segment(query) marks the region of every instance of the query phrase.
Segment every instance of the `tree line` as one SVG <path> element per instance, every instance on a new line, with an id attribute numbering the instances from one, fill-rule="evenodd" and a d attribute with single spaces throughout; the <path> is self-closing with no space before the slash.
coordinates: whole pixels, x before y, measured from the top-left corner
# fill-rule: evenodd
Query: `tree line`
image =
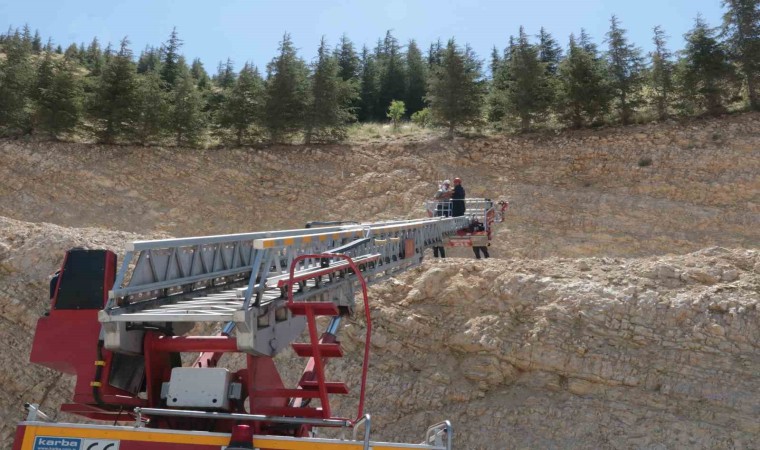
<path id="1" fill-rule="evenodd" d="M 365 45 L 359 50 L 345 34 L 332 49 L 323 37 L 311 64 L 302 59 L 287 32 L 282 38 L 277 54 L 263 71 L 248 62 L 236 73 L 232 60 L 221 62 L 211 76 L 198 58 L 188 63 L 181 52 L 182 42 L 175 28 L 162 46 L 145 48 L 136 58 L 126 37 L 115 47 L 103 47 L 96 37 L 89 45 L 54 46 L 50 39 L 44 45 L 38 31 L 33 34 L 28 26 L 0 35 L 0 136 L 15 137 L 35 134 L 57 138 L 90 134 L 103 143 L 161 143 L 171 138 L 178 146 L 196 146 L 209 135 L 236 146 L 262 142 L 333 142 L 345 139 L 350 123 L 411 119 L 419 124 L 445 127 L 452 136 L 457 128 L 475 126 L 526 131 L 554 124 L 577 128 L 607 123 L 628 124 L 642 119 L 724 113 L 730 105 L 742 104 L 753 110 L 759 110 L 758 85 L 760 74 L 760 0 L 723 0 L 724 14 L 722 26 L 713 29 L 699 16 L 685 36 L 686 46 L 678 52 L 669 49 L 667 33 L 659 26 L 652 29 L 653 50 L 646 55 L 629 38 L 619 19 L 613 15 L 601 49 L 584 30 L 570 36 L 565 48 L 543 27 L 535 37 L 520 28 L 516 36 L 510 37 L 503 50 L 493 47 L 487 77 L 482 62 L 468 45 L 437 41 L 423 51 L 413 39 L 403 46 L 390 31 L 371 49 Z"/>

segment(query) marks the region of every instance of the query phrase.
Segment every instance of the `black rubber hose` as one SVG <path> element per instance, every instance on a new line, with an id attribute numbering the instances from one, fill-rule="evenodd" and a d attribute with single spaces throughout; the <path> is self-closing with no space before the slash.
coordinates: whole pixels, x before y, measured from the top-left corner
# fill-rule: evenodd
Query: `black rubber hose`
<path id="1" fill-rule="evenodd" d="M 93 390 L 93 397 L 98 406 L 106 408 L 107 406 L 102 400 L 100 395 L 99 384 L 101 383 L 102 371 L 104 366 L 97 364 L 92 388 Z M 98 340 L 97 351 L 97 362 L 103 361 L 103 354 L 102 349 L 105 343 L 101 340 Z"/>

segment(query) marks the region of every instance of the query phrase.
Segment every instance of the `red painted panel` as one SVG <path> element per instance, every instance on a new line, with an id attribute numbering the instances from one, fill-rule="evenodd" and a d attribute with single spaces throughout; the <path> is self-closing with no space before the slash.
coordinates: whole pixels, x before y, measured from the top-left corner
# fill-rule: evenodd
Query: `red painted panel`
<path id="1" fill-rule="evenodd" d="M 21 447 L 23 443 L 23 437 L 25 433 L 25 429 L 26 427 L 20 424 L 17 428 L 14 439 L 12 450 L 21 450 Z"/>

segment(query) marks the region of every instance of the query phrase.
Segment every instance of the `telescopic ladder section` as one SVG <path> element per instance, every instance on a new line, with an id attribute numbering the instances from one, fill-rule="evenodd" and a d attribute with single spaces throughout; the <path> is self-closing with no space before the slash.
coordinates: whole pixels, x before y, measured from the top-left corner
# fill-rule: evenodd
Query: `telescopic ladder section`
<path id="1" fill-rule="evenodd" d="M 294 342 L 306 327 L 308 313 L 288 306 L 288 296 L 292 295 L 292 302 L 315 302 L 334 305 L 328 312 L 310 307 L 315 313 L 349 312 L 354 308 L 354 294 L 358 278 L 343 256 L 349 256 L 369 286 L 421 263 L 425 248 L 441 245 L 443 241 L 471 225 L 475 216 L 467 215 L 459 217 L 392 221 L 281 231 L 136 242 L 129 245 L 106 306 L 99 314 L 99 321 L 103 324 L 105 348 L 124 353 L 141 354 L 144 330 L 159 329 L 178 335 L 186 333 L 198 322 L 220 323 L 227 335 L 234 333 L 238 350 L 254 356 L 272 356 Z M 293 268 L 292 282 L 289 271 L 292 264 Z"/>

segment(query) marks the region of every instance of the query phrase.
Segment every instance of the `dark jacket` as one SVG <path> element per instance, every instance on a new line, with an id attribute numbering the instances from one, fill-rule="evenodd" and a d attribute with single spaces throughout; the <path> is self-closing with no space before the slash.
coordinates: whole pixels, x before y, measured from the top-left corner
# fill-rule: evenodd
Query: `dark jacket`
<path id="1" fill-rule="evenodd" d="M 452 216 L 456 217 L 464 215 L 465 211 L 465 192 L 464 188 L 460 185 L 456 185 L 454 188 L 453 195 L 451 196 L 452 202 Z"/>

